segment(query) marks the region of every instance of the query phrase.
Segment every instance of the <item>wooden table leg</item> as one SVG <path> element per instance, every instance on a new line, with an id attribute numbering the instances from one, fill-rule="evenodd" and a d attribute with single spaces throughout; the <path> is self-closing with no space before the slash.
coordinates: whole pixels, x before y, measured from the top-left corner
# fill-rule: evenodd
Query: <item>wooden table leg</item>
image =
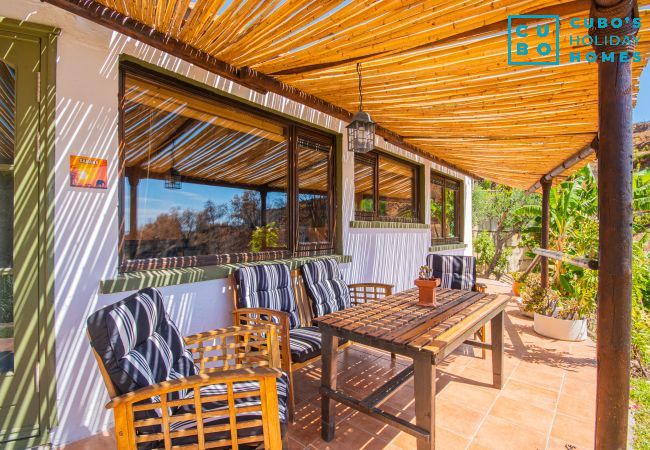
<path id="1" fill-rule="evenodd" d="M 334 336 L 330 331 L 322 330 L 322 366 L 321 385 L 326 388 L 336 390 L 337 384 L 337 359 L 338 337 Z M 328 442 L 335 438 L 335 401 L 328 398 L 321 394 L 321 412 L 322 438 Z"/>
<path id="2" fill-rule="evenodd" d="M 491 335 L 493 379 L 494 388 L 502 389 L 502 377 L 504 362 L 503 337 L 504 327 L 504 312 L 502 311 L 491 320 Z"/>
<path id="3" fill-rule="evenodd" d="M 414 358 L 414 385 L 416 425 L 429 432 L 430 436 L 429 441 L 419 438 L 417 441 L 417 450 L 435 450 L 435 417 L 436 369 L 435 365 L 432 365 L 431 356 L 428 352 L 424 352 L 421 356 Z"/>

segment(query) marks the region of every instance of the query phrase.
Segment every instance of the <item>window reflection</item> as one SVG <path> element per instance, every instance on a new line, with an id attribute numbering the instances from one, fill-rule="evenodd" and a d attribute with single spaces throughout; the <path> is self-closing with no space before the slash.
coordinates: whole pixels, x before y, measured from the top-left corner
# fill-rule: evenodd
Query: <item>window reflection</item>
<path id="1" fill-rule="evenodd" d="M 387 218 L 404 219 L 412 220 L 417 218 L 416 209 L 416 198 L 415 194 L 416 184 L 416 168 L 410 164 L 380 155 L 378 175 L 379 179 L 379 195 L 378 214 Z"/>
<path id="2" fill-rule="evenodd" d="M 127 73 L 124 100 L 125 196 L 125 254 L 128 259 L 136 259 L 259 252 L 286 248 L 288 235 L 287 175 L 288 171 L 288 144 L 285 128 L 277 123 L 219 103 Z M 165 189 L 165 180 L 172 167 L 182 175 L 180 189 Z"/>
<path id="3" fill-rule="evenodd" d="M 363 213 L 371 213 L 375 212 L 375 173 L 376 156 L 357 154 L 355 157 L 355 211 Z"/>
<path id="4" fill-rule="evenodd" d="M 430 205 L 432 242 L 456 242 L 460 239 L 459 226 L 459 220 L 461 216 L 460 182 L 456 180 L 450 179 L 435 173 L 431 173 L 431 200 Z"/>
<path id="5" fill-rule="evenodd" d="M 331 187 L 329 165 L 332 150 L 331 146 L 306 137 L 299 137 L 297 150 L 298 190 L 298 234 L 299 242 L 312 244 L 321 243 L 327 244 L 331 241 L 330 234 L 330 205 Z"/>

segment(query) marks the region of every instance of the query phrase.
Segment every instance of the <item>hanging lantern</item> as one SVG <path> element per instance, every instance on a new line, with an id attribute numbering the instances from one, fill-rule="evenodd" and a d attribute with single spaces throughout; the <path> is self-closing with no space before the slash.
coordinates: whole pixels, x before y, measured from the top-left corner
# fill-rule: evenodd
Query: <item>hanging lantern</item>
<path id="1" fill-rule="evenodd" d="M 174 152 L 176 143 L 174 139 L 171 154 L 171 166 L 168 172 L 166 173 L 165 178 L 164 186 L 166 189 L 177 190 L 181 189 L 182 185 L 182 178 L 180 172 L 174 167 L 175 163 L 174 158 Z"/>
<path id="2" fill-rule="evenodd" d="M 361 63 L 357 63 L 357 69 L 359 84 L 359 111 L 353 117 L 351 123 L 347 126 L 348 134 L 348 142 L 349 150 L 356 153 L 366 153 L 374 149 L 375 133 L 375 128 L 376 124 L 372 120 L 369 113 L 363 111 L 362 90 Z"/>

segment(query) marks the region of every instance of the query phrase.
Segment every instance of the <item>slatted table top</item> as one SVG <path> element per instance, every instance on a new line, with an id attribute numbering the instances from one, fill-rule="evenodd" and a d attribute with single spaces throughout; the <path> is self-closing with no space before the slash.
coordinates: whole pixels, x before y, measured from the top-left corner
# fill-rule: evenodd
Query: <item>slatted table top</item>
<path id="1" fill-rule="evenodd" d="M 411 351 L 430 351 L 434 356 L 442 352 L 448 344 L 457 340 L 504 309 L 510 298 L 508 295 L 497 295 L 461 290 L 437 288 L 437 307 L 418 306 L 418 288 L 413 288 L 373 302 L 360 305 L 313 319 L 322 328 L 329 328 L 353 340 L 357 337 L 360 342 L 370 340 Z"/>

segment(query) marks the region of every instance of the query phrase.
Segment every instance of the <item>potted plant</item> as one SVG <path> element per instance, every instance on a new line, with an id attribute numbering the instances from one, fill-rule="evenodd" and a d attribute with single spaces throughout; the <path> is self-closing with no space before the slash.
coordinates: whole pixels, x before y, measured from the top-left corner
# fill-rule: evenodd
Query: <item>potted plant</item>
<path id="1" fill-rule="evenodd" d="M 432 277 L 432 269 L 427 266 L 421 266 L 419 272 L 419 278 L 414 282 L 419 290 L 419 305 L 428 306 L 436 306 L 436 288 L 440 285 L 440 280 Z"/>
<path id="2" fill-rule="evenodd" d="M 552 288 L 543 288 L 538 278 L 528 279 L 522 294 L 522 300 L 524 312 L 533 313 L 534 321 L 534 329 L 537 333 L 550 338 L 568 341 L 581 341 L 587 338 L 587 317 L 590 303 L 582 300 L 580 296 L 574 295 L 562 295 Z"/>
<path id="3" fill-rule="evenodd" d="M 529 274 L 525 272 L 512 272 L 511 275 L 513 279 L 512 287 L 512 291 L 515 296 L 520 296 L 521 292 L 521 288 L 524 284 Z"/>

